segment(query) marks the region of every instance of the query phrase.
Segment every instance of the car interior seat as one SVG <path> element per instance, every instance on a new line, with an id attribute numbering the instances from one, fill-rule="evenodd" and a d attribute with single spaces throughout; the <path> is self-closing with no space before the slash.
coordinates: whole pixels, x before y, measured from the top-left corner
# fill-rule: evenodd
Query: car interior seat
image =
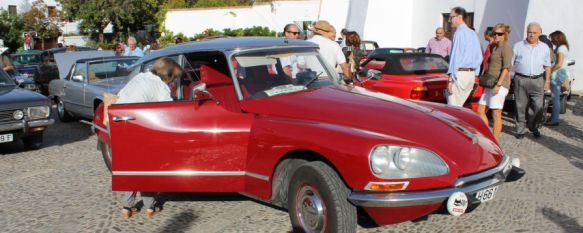
<path id="1" fill-rule="evenodd" d="M 240 108 L 239 103 L 232 80 L 230 76 L 221 72 L 214 68 L 208 65 L 200 65 L 200 74 L 201 82 L 206 84 L 206 90 L 229 111 L 240 112 Z"/>

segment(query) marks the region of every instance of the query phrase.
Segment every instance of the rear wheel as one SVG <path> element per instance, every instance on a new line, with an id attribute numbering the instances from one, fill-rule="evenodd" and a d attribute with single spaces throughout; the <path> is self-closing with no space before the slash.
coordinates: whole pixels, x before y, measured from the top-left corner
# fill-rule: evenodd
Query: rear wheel
<path id="1" fill-rule="evenodd" d="M 292 225 L 294 232 L 340 232 L 338 233 L 356 232 L 357 220 L 357 211 L 356 207 L 349 203 L 348 199 L 350 192 L 338 175 L 331 167 L 319 161 L 302 164 L 295 172 L 291 180 L 288 192 L 288 209 Z"/>
<path id="2" fill-rule="evenodd" d="M 37 133 L 32 135 L 26 136 L 22 138 L 25 149 L 30 150 L 36 150 L 41 148 L 43 141 L 43 134 L 41 133 Z"/>
<path id="3" fill-rule="evenodd" d="M 74 119 L 72 115 L 65 109 L 65 106 L 63 102 L 60 98 L 56 98 L 57 106 L 57 111 L 59 119 L 62 122 L 69 122 L 73 120 Z"/>

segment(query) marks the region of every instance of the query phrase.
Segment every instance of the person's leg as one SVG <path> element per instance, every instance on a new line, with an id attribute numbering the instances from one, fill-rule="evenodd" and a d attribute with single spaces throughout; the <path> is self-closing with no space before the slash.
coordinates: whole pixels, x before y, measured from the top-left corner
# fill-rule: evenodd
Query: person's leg
<path id="1" fill-rule="evenodd" d="M 551 80 L 551 84 L 552 104 L 553 105 L 552 109 L 551 120 L 550 118 L 551 123 L 558 123 L 559 121 L 560 112 L 561 108 L 560 102 L 561 90 L 561 83 L 555 72 L 552 76 Z"/>
<path id="2" fill-rule="evenodd" d="M 516 128 L 516 132 L 515 130 L 516 135 L 523 135 L 526 131 L 525 127 L 526 121 L 526 112 L 528 104 L 528 100 L 527 91 L 523 82 L 526 78 L 515 76 L 514 80 L 515 82 L 514 88 L 515 104 Z"/>
<path id="3" fill-rule="evenodd" d="M 493 134 L 497 142 L 499 141 L 500 133 L 501 135 L 502 123 L 502 109 L 491 109 L 493 121 Z"/>
<path id="4" fill-rule="evenodd" d="M 155 201 L 156 201 L 155 199 L 156 193 L 154 192 L 140 192 L 140 195 L 142 199 L 144 206 L 144 208 L 149 209 L 154 209 Z"/>
<path id="5" fill-rule="evenodd" d="M 134 206 L 137 192 L 125 192 L 122 201 L 123 208 L 122 209 L 122 218 L 127 220 L 128 219 L 131 217 L 131 208 Z"/>
<path id="6" fill-rule="evenodd" d="M 537 127 L 537 123 L 542 119 L 543 110 L 544 86 L 544 82 L 545 82 L 543 78 L 536 79 L 531 79 L 529 87 L 529 94 L 530 106 L 532 114 L 531 113 L 527 122 L 529 130 L 533 132 L 539 132 Z"/>
<path id="7" fill-rule="evenodd" d="M 487 107 L 485 105 L 479 104 L 477 110 L 477 112 L 480 117 L 486 125 L 489 125 L 489 122 L 487 116 Z"/>

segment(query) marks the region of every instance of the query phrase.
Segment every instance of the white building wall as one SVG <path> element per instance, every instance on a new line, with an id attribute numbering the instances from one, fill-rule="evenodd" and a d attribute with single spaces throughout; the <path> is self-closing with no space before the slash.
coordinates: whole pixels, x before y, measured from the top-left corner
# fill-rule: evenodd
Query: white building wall
<path id="1" fill-rule="evenodd" d="M 351 0 L 321 0 L 319 15 L 319 19 L 323 20 L 327 20 L 332 26 L 334 26 L 337 32 L 336 38 L 341 37 L 340 32 L 343 28 L 347 28 L 348 13 L 351 5 Z"/>
<path id="2" fill-rule="evenodd" d="M 32 3 L 36 0 L 1 0 L 0 3 L 0 9 L 8 10 L 8 6 L 13 5 L 17 6 L 16 7 L 17 13 L 20 14 L 24 13 L 30 10 Z M 59 9 L 61 8 L 60 7 L 55 0 L 45 0 L 44 2 L 49 6 L 55 6 Z"/>

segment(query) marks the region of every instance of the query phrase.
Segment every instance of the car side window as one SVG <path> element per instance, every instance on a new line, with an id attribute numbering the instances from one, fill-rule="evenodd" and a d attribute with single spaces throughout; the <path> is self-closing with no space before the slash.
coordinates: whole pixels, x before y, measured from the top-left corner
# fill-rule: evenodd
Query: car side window
<path id="1" fill-rule="evenodd" d="M 86 76 L 85 78 L 87 72 L 87 68 L 85 64 L 83 63 L 77 63 L 75 66 L 75 71 L 74 69 L 73 76 L 81 75 L 85 80 Z"/>

